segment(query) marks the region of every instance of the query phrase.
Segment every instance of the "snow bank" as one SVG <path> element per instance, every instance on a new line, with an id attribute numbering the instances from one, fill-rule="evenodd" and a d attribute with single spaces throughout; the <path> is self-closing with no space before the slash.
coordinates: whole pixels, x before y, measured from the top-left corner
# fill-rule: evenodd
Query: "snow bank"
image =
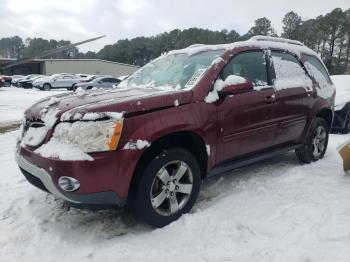
<path id="1" fill-rule="evenodd" d="M 209 92 L 204 101 L 207 103 L 212 103 L 218 100 L 219 98 L 218 91 L 220 91 L 227 86 L 229 86 L 237 84 L 241 84 L 246 83 L 246 79 L 242 77 L 234 75 L 229 75 L 224 81 L 220 79 L 216 80 L 216 81 L 214 84 L 213 90 L 210 92 Z"/>
<path id="2" fill-rule="evenodd" d="M 1 261 L 12 262 L 47 262 L 126 261 L 130 262 L 179 261 L 228 261 L 251 262 L 315 262 L 350 262 L 349 246 L 350 240 L 350 176 L 343 174 L 342 162 L 335 148 L 349 138 L 345 135 L 330 135 L 329 147 L 324 159 L 308 165 L 300 165 L 296 159 L 293 152 L 285 154 L 203 181 L 198 200 L 192 210 L 177 221 L 161 229 L 154 229 L 140 222 L 124 209 L 93 211 L 82 209 L 69 208 L 64 202 L 35 188 L 25 181 L 13 158 L 17 131 L 0 135 L 0 161 L 2 170 L 0 184 L 0 253 Z"/>
<path id="3" fill-rule="evenodd" d="M 140 150 L 146 147 L 149 147 L 150 145 L 150 143 L 148 141 L 144 140 L 139 140 L 135 141 L 130 141 L 125 144 L 123 148 L 123 150 L 133 150 L 137 149 Z"/>
<path id="4" fill-rule="evenodd" d="M 61 90 L 45 91 L 45 92 L 34 89 L 28 89 L 8 87 L 1 87 L 0 103 L 1 107 L 0 108 L 0 122 L 14 121 L 18 120 L 19 121 L 22 119 L 24 111 L 30 106 L 37 101 L 52 95 L 57 94 L 61 94 L 68 90 Z"/>
<path id="5" fill-rule="evenodd" d="M 332 75 L 331 78 L 336 88 L 335 106 L 337 110 L 341 110 L 345 105 L 346 103 L 350 102 L 350 75 Z"/>

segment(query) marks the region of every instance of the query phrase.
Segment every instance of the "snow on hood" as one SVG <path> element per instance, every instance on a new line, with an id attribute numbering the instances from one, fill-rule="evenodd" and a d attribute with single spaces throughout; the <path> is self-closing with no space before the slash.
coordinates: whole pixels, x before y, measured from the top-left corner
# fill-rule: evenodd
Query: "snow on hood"
<path id="1" fill-rule="evenodd" d="M 335 106 L 337 110 L 339 110 L 344 107 L 346 103 L 350 102 L 350 75 L 332 75 L 331 78 L 336 88 Z"/>
<path id="2" fill-rule="evenodd" d="M 25 115 L 27 119 L 41 119 L 51 127 L 60 119 L 64 121 L 73 120 L 84 119 L 84 115 L 87 114 L 86 119 L 91 119 L 92 113 L 105 114 L 111 117 L 120 117 L 121 114 L 132 113 L 167 107 L 174 107 L 174 101 L 177 100 L 179 105 L 185 104 L 190 102 L 192 98 L 192 91 L 188 90 L 182 90 L 164 91 L 147 88 L 133 88 L 129 89 L 117 89 L 107 90 L 87 91 L 76 93 L 68 93 L 44 99 L 38 102 L 25 111 Z"/>

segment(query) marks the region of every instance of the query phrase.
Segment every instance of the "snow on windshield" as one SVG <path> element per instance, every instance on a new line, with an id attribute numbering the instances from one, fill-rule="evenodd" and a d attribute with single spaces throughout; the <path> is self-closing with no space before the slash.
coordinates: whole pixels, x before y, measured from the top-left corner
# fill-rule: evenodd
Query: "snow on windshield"
<path id="1" fill-rule="evenodd" d="M 190 56 L 185 53 L 177 53 L 165 55 L 149 63 L 119 85 L 119 87 L 131 87 L 152 88 L 164 90 L 175 90 L 194 87 L 207 71 L 210 66 L 212 66 L 213 61 L 222 55 L 226 50 L 222 49 L 220 50 L 215 50 L 193 54 Z"/>

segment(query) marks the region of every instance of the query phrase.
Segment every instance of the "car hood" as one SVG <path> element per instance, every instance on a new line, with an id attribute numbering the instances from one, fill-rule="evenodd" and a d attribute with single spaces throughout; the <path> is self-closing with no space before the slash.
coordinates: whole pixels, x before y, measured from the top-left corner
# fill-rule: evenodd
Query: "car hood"
<path id="1" fill-rule="evenodd" d="M 77 113 L 83 115 L 87 113 L 112 112 L 116 112 L 123 113 L 126 117 L 131 113 L 145 112 L 151 110 L 156 110 L 164 108 L 178 106 L 184 104 L 190 103 L 192 99 L 192 90 L 169 91 L 157 90 L 149 88 L 133 88 L 131 89 L 116 89 L 104 90 L 84 91 L 53 96 L 47 98 L 39 101 L 25 111 L 25 115 L 27 119 L 34 120 L 42 119 L 46 123 L 45 119 L 48 119 L 47 115 L 50 115 L 50 121 L 52 126 L 64 113 L 64 121 L 77 119 L 74 117 Z"/>

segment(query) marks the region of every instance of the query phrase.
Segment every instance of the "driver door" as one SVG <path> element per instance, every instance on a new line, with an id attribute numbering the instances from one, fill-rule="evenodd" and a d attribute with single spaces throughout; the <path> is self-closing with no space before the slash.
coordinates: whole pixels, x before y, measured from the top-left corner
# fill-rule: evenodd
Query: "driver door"
<path id="1" fill-rule="evenodd" d="M 236 55 L 230 60 L 221 73 L 221 77 L 224 81 L 229 75 L 236 75 L 244 77 L 254 83 L 254 91 L 239 94 L 231 96 L 227 96 L 220 100 L 217 106 L 218 118 L 218 144 L 217 163 L 227 160 L 251 154 L 268 148 L 272 143 L 277 126 L 275 122 L 271 117 L 271 112 L 275 106 L 275 90 L 271 84 L 266 61 L 266 55 L 262 50 L 258 50 L 242 52 Z"/>

